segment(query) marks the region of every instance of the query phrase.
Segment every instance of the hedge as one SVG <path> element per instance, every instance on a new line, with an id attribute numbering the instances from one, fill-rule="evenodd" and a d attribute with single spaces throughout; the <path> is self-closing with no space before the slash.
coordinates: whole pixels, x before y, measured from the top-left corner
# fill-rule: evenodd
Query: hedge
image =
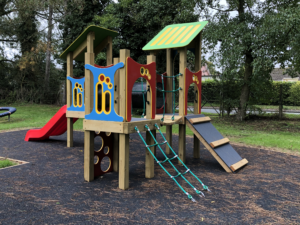
<path id="1" fill-rule="evenodd" d="M 291 97 L 295 92 L 296 84 L 291 82 L 278 82 L 274 81 L 262 86 L 264 88 L 258 87 L 251 87 L 251 89 L 249 101 L 249 105 L 279 105 L 280 101 L 280 85 L 282 85 L 282 97 L 283 105 L 292 106 L 299 106 L 300 102 L 295 97 Z M 224 105 L 228 107 L 235 107 L 238 105 L 241 91 L 241 87 L 240 83 L 234 81 L 232 82 L 223 82 L 212 80 L 202 81 L 202 94 L 211 102 L 219 103 L 223 100 Z M 190 85 L 188 96 L 189 101 L 192 101 L 194 98 L 194 87 Z M 294 84 L 295 88 L 291 89 L 293 84 Z M 202 101 L 204 101 L 203 97 L 202 95 Z"/>

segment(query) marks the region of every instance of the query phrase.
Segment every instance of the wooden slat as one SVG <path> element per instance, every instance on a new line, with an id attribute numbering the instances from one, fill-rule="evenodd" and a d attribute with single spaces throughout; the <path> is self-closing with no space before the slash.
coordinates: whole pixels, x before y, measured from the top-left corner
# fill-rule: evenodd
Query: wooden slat
<path id="1" fill-rule="evenodd" d="M 248 163 L 248 160 L 246 159 L 242 159 L 242 160 L 230 166 L 230 169 L 233 171 L 235 171 Z"/>
<path id="2" fill-rule="evenodd" d="M 74 52 L 73 57 L 72 59 L 76 60 L 76 59 L 87 47 L 87 40 L 83 41 L 80 45 Z"/>
<path id="3" fill-rule="evenodd" d="M 129 122 L 114 122 L 108 121 L 88 120 L 83 120 L 83 128 L 84 130 L 95 131 L 109 132 L 116 133 L 122 133 L 126 134 L 135 133 L 135 127 L 139 127 L 138 128 L 142 133 L 142 131 L 146 131 L 145 125 L 147 124 L 151 130 L 155 130 L 155 126 L 153 125 L 157 124 L 160 126 L 159 122 L 161 121 L 159 120 L 154 120 L 150 119 L 152 120 L 145 120 Z"/>
<path id="4" fill-rule="evenodd" d="M 124 123 L 120 122 L 103 121 L 91 120 L 83 120 L 83 128 L 84 130 L 95 131 L 109 132 L 118 133 L 124 133 Z"/>
<path id="5" fill-rule="evenodd" d="M 232 172 L 231 170 L 223 161 L 211 147 L 198 132 L 193 126 L 192 124 L 188 123 L 186 123 L 187 125 L 197 137 L 203 144 L 207 149 L 219 163 L 224 169 L 225 171 L 230 173 Z"/>
<path id="6" fill-rule="evenodd" d="M 164 117 L 164 121 L 159 123 L 163 124 L 161 125 L 166 125 L 181 124 L 185 124 L 185 121 L 183 116 L 174 116 L 174 120 L 172 120 L 172 116 L 168 115 L 165 115 Z M 164 116 L 161 114 L 159 114 L 155 116 L 155 119 L 160 119 Z"/>
<path id="7" fill-rule="evenodd" d="M 231 141 L 227 138 L 223 138 L 223 139 L 215 141 L 210 143 L 210 146 L 213 148 L 215 148 L 219 146 L 230 142 Z"/>
<path id="8" fill-rule="evenodd" d="M 136 133 L 135 128 L 136 126 L 141 132 L 143 131 L 147 131 L 145 127 L 146 123 L 149 126 L 150 130 L 156 130 L 155 125 L 156 123 L 159 127 L 160 125 L 160 120 L 154 119 L 155 120 L 149 119 L 151 120 L 146 120 L 138 121 L 128 122 L 124 123 L 124 133 L 128 134 L 132 133 Z"/>
<path id="9" fill-rule="evenodd" d="M 69 118 L 85 118 L 85 112 L 83 111 L 67 111 L 66 113 L 66 117 Z"/>
<path id="10" fill-rule="evenodd" d="M 191 124 L 195 124 L 205 122 L 211 121 L 210 117 L 199 117 L 197 118 L 193 118 L 189 119 L 189 120 Z"/>
<path id="11" fill-rule="evenodd" d="M 119 188 L 123 190 L 125 190 L 129 188 L 129 134 L 120 134 L 119 137 Z"/>

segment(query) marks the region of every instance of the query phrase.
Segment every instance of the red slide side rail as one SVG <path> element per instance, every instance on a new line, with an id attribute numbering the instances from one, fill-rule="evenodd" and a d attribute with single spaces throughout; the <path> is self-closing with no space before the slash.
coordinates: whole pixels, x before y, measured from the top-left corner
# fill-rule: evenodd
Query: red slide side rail
<path id="1" fill-rule="evenodd" d="M 30 130 L 26 133 L 25 140 L 26 141 L 36 141 L 48 139 L 51 136 L 56 136 L 61 135 L 67 131 L 67 120 L 66 115 L 67 107 L 65 104 L 47 123 L 43 128 L 39 129 L 34 129 Z M 73 118 L 73 123 L 75 123 L 76 122 L 78 118 Z"/>

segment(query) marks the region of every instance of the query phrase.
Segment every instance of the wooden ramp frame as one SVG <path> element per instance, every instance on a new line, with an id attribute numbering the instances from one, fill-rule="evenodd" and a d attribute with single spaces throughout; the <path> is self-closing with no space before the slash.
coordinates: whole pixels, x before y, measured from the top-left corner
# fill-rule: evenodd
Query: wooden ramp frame
<path id="1" fill-rule="evenodd" d="M 230 144 L 228 138 L 224 138 L 214 126 L 210 122 L 210 118 L 203 115 L 186 115 L 187 125 L 208 150 L 220 164 L 224 168 L 226 172 L 233 172 L 244 166 L 248 163 L 247 159 L 242 159 L 240 155 L 236 152 Z"/>

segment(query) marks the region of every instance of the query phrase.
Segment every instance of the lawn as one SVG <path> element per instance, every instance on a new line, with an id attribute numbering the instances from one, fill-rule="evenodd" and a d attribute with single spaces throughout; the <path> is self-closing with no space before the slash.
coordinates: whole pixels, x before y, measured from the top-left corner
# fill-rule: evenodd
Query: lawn
<path id="1" fill-rule="evenodd" d="M 205 113 L 205 115 L 210 116 L 213 124 L 222 134 L 230 139 L 232 143 L 239 143 L 247 145 L 279 149 L 281 151 L 286 151 L 286 150 L 300 153 L 300 123 L 299 116 L 286 115 L 285 119 L 280 120 L 272 114 L 271 115 L 255 116 L 250 119 L 243 122 L 239 122 L 235 121 L 234 116 L 230 117 L 219 118 L 216 114 Z M 6 117 L 0 118 L 0 132 L 6 130 L 37 128 L 44 126 L 46 122 L 50 120 L 59 109 L 60 106 L 29 104 L 16 104 L 11 106 L 17 108 L 17 112 L 11 116 L 11 121 L 9 122 Z M 76 130 L 82 130 L 82 118 L 75 123 L 74 128 Z M 178 125 L 173 125 L 173 134 L 178 134 Z M 187 135 L 194 135 L 188 127 L 187 126 Z M 162 127 L 162 131 L 165 131 L 165 127 Z"/>
<path id="2" fill-rule="evenodd" d="M 3 159 L 5 160 L 0 160 L 0 169 L 3 168 L 11 166 L 18 164 L 7 159 Z"/>

